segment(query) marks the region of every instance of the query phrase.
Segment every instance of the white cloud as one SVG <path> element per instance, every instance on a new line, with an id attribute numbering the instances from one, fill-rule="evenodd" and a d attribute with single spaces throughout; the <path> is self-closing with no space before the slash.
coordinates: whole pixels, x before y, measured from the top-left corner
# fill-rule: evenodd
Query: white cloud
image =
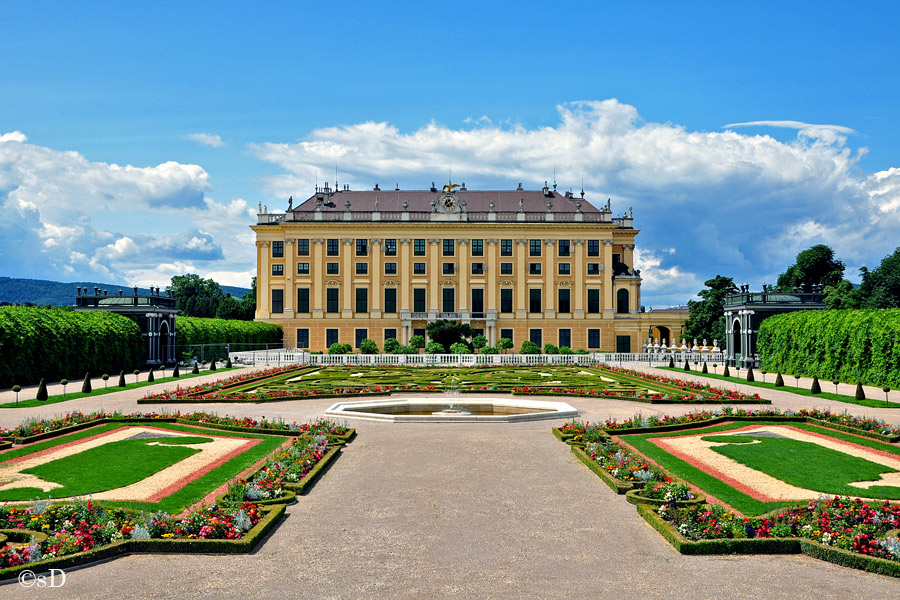
<path id="1" fill-rule="evenodd" d="M 0 133 L 0 143 L 9 142 L 15 142 L 22 143 L 27 141 L 27 137 L 22 132 L 18 131 L 15 131 L 7 133 Z"/>
<path id="2" fill-rule="evenodd" d="M 225 143 L 219 135 L 201 132 L 201 133 L 186 134 L 186 138 L 201 144 L 215 148 L 220 148 L 226 146 Z"/>

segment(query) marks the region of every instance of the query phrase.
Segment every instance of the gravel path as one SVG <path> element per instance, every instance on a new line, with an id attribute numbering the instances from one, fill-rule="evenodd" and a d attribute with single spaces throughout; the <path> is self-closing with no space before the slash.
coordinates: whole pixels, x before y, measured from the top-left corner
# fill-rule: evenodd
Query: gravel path
<path id="1" fill-rule="evenodd" d="M 66 585 L 55 594 L 61 598 L 445 598 L 616 598 L 812 598 L 887 597 L 900 593 L 900 581 L 798 556 L 681 556 L 626 503 L 576 460 L 567 447 L 548 432 L 553 422 L 513 424 L 391 424 L 359 422 L 359 435 L 310 493 L 288 508 L 288 516 L 256 553 L 248 556 L 135 555 L 67 572 Z M 331 403 L 330 399 L 245 406 L 219 405 L 218 414 L 282 416 L 287 420 L 305 420 L 322 413 Z M 569 399 L 591 421 L 657 412 L 656 406 L 620 401 Z M 146 388 L 95 399 L 108 409 L 141 410 L 133 401 L 147 392 Z M 22 589 L 15 583 L 0 587 L 0 597 L 47 597 L 48 589 Z M 16 425 L 23 415 L 4 410 L 0 412 L 0 426 Z M 796 399 L 780 391 L 775 405 L 787 409 Z M 659 412 L 679 413 L 694 407 L 670 406 Z M 74 401 L 56 406 L 55 414 L 75 407 Z M 854 413 L 879 410 L 891 415 L 890 409 L 850 410 Z M 805 397 L 795 407 L 812 406 Z M 100 408 L 87 402 L 78 409 Z"/>

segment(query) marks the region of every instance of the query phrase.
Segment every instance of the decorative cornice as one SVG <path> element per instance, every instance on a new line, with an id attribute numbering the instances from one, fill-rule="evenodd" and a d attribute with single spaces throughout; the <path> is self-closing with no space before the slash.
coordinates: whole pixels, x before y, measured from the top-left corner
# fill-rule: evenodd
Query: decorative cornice
<path id="1" fill-rule="evenodd" d="M 348 245 L 352 244 L 354 242 L 354 238 L 342 238 L 342 243 Z"/>
<path id="2" fill-rule="evenodd" d="M 395 280 L 386 280 L 383 282 L 383 286 L 388 287 L 393 287 L 398 286 L 398 282 Z"/>
<path id="3" fill-rule="evenodd" d="M 314 238 L 313 241 L 314 244 L 323 244 L 324 242 L 324 238 Z"/>
<path id="4" fill-rule="evenodd" d="M 339 287 L 341 286 L 341 282 L 340 280 L 330 279 L 332 280 L 327 280 L 325 281 L 325 285 L 329 287 Z"/>
<path id="5" fill-rule="evenodd" d="M 501 286 L 514 286 L 514 282 L 511 280 L 502 280 L 499 282 Z"/>
<path id="6" fill-rule="evenodd" d="M 445 280 L 441 282 L 442 287 L 454 287 L 456 286 L 456 282 L 452 280 Z"/>

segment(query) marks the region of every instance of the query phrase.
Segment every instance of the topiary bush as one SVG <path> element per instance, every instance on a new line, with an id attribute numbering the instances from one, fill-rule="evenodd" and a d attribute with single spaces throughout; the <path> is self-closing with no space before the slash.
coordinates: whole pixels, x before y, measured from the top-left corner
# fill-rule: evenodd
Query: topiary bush
<path id="1" fill-rule="evenodd" d="M 866 399 L 865 393 L 861 382 L 858 382 L 856 387 L 855 394 L 855 399 L 858 400 L 862 400 Z"/>
<path id="2" fill-rule="evenodd" d="M 85 373 L 85 374 L 81 391 L 85 394 L 92 394 L 92 387 L 90 378 L 89 373 Z"/>
<path id="3" fill-rule="evenodd" d="M 755 380 L 754 372 L 752 367 L 749 367 L 747 371 L 746 377 L 746 381 L 750 382 L 754 382 Z"/>
<path id="4" fill-rule="evenodd" d="M 450 353 L 458 355 L 467 354 L 470 352 L 468 347 L 464 344 L 458 342 L 451 345 L 450 349 Z"/>
<path id="5" fill-rule="evenodd" d="M 152 366 L 148 372 L 147 382 L 154 382 L 155 380 L 154 372 L 154 368 Z"/>
<path id="6" fill-rule="evenodd" d="M 672 356 L 670 356 L 668 366 L 668 368 L 675 368 L 674 357 Z"/>
<path id="7" fill-rule="evenodd" d="M 197 362 L 194 362 L 193 367 L 191 371 L 192 374 L 197 375 L 199 374 L 199 366 Z"/>
<path id="8" fill-rule="evenodd" d="M 701 373 L 705 373 L 704 374 L 708 373 L 708 368 L 707 363 L 705 360 L 702 364 L 702 366 Z"/>
<path id="9" fill-rule="evenodd" d="M 730 377 L 730 371 L 728 366 L 727 363 L 724 367 L 723 373 L 723 377 Z"/>
<path id="10" fill-rule="evenodd" d="M 117 386 L 123 388 L 127 387 L 124 370 L 121 370 Z"/>
<path id="11" fill-rule="evenodd" d="M 383 346 L 384 353 L 393 354 L 398 352 L 402 347 L 399 341 L 395 338 L 392 337 L 385 339 Z"/>
<path id="12" fill-rule="evenodd" d="M 686 359 L 684 363 L 683 370 L 686 371 L 691 371 L 690 365 L 688 360 Z"/>
<path id="13" fill-rule="evenodd" d="M 180 378 L 180 369 L 178 364 L 176 364 L 173 371 L 172 376 L 172 377 L 176 378 Z"/>
<path id="14" fill-rule="evenodd" d="M 225 367 L 229 369 L 233 368 L 233 364 L 229 354 L 226 360 Z"/>
<path id="15" fill-rule="evenodd" d="M 209 370 L 212 371 L 216 371 L 217 369 L 216 363 L 216 359 L 214 358 L 210 361 L 210 365 Z"/>
<path id="16" fill-rule="evenodd" d="M 429 342 L 425 348 L 426 354 L 445 354 L 446 350 L 442 344 L 435 342 Z"/>
<path id="17" fill-rule="evenodd" d="M 39 401 L 46 401 L 49 397 L 46 384 L 43 378 L 40 381 L 36 395 L 36 399 Z"/>
<path id="18" fill-rule="evenodd" d="M 378 354 L 378 349 L 377 344 L 372 340 L 368 338 L 364 338 L 360 343 L 360 349 L 361 353 L 366 354 Z"/>
<path id="19" fill-rule="evenodd" d="M 533 342 L 529 340 L 524 340 L 520 349 L 520 354 L 540 354 L 541 350 L 539 346 Z"/>
<path id="20" fill-rule="evenodd" d="M 819 394 L 822 392 L 819 381 L 817 376 L 814 375 L 813 378 L 810 390 L 811 394 Z"/>

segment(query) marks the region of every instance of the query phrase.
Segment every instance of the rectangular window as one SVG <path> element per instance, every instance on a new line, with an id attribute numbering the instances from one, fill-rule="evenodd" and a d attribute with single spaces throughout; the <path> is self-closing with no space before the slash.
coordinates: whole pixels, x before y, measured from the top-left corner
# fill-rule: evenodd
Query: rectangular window
<path id="1" fill-rule="evenodd" d="M 471 311 L 474 313 L 484 313 L 484 290 L 479 288 L 471 289 L 471 296 L 472 300 L 471 305 Z"/>
<path id="2" fill-rule="evenodd" d="M 442 289 L 442 313 L 455 313 L 455 288 L 447 287 Z"/>
<path id="3" fill-rule="evenodd" d="M 339 256 L 340 241 L 337 239 L 327 239 L 327 248 L 326 250 L 327 256 Z"/>
<path id="4" fill-rule="evenodd" d="M 571 263 L 558 263 L 558 275 L 571 275 Z"/>
<path id="5" fill-rule="evenodd" d="M 541 246 L 542 244 L 541 240 L 529 240 L 529 255 L 533 257 L 541 256 L 542 252 Z"/>
<path id="6" fill-rule="evenodd" d="M 426 288 L 413 288 L 413 312 L 418 313 L 426 313 Z"/>
<path id="7" fill-rule="evenodd" d="M 356 262 L 356 275 L 364 275 L 368 273 L 368 263 L 362 262 Z"/>
<path id="8" fill-rule="evenodd" d="M 442 263 L 442 273 L 446 275 L 451 275 L 455 273 L 455 269 L 456 265 L 455 263 Z"/>
<path id="9" fill-rule="evenodd" d="M 284 255 L 284 241 L 272 241 L 272 257 L 282 258 Z"/>
<path id="10" fill-rule="evenodd" d="M 543 346 L 542 337 L 542 330 L 537 328 L 533 328 L 529 330 L 529 335 L 530 341 L 536 345 L 540 348 L 544 347 Z"/>
<path id="11" fill-rule="evenodd" d="M 394 287 L 384 288 L 384 313 L 397 313 L 397 288 Z"/>
<path id="12" fill-rule="evenodd" d="M 600 329 L 588 329 L 588 349 L 596 349 L 600 348 Z"/>
<path id="13" fill-rule="evenodd" d="M 282 264 L 273 264 L 272 267 L 272 276 L 283 276 L 284 274 L 284 265 Z"/>
<path id="14" fill-rule="evenodd" d="M 558 288 L 558 294 L 557 313 L 570 313 L 571 311 L 570 305 L 571 291 L 569 288 Z"/>
<path id="15" fill-rule="evenodd" d="M 310 252 L 310 239 L 296 239 L 297 247 L 297 256 L 309 256 Z"/>
<path id="16" fill-rule="evenodd" d="M 500 255 L 508 257 L 513 255 L 513 240 L 509 239 L 501 239 L 500 242 Z"/>
<path id="17" fill-rule="evenodd" d="M 612 256 L 612 262 L 614 266 L 617 264 L 622 262 L 621 259 L 621 254 L 617 253 L 613 253 Z"/>
<path id="18" fill-rule="evenodd" d="M 302 329 L 296 329 L 296 348 L 301 349 L 309 349 L 309 330 L 307 327 Z"/>
<path id="19" fill-rule="evenodd" d="M 416 275 L 426 275 L 426 263 L 422 262 L 415 262 L 413 272 Z"/>
<path id="20" fill-rule="evenodd" d="M 356 256 L 368 256 L 368 239 L 356 239 Z"/>
<path id="21" fill-rule="evenodd" d="M 340 290 L 337 288 L 326 288 L 326 313 L 336 313 L 340 312 L 339 301 L 339 294 Z"/>
<path id="22" fill-rule="evenodd" d="M 355 347 L 360 348 L 362 341 L 368 338 L 368 334 L 367 329 L 361 328 L 357 328 L 359 329 L 355 329 Z"/>
<path id="23" fill-rule="evenodd" d="M 538 288 L 529 289 L 529 313 L 538 313 L 542 312 L 542 305 L 541 300 L 542 290 Z"/>
<path id="24" fill-rule="evenodd" d="M 558 240 L 557 247 L 558 245 L 558 257 L 566 257 L 570 256 L 571 252 L 570 240 Z"/>
<path id="25" fill-rule="evenodd" d="M 363 287 L 361 288 L 355 288 L 355 313 L 368 313 L 368 288 Z"/>
<path id="26" fill-rule="evenodd" d="M 500 264 L 500 271 L 502 275 L 511 275 L 513 272 L 513 263 L 505 262 Z"/>
<path id="27" fill-rule="evenodd" d="M 541 273 L 541 263 L 529 263 L 529 274 L 532 275 L 540 275 Z"/>
<path id="28" fill-rule="evenodd" d="M 480 239 L 472 240 L 471 245 L 472 257 L 479 257 L 484 256 L 484 240 Z"/>
<path id="29" fill-rule="evenodd" d="M 339 329 L 334 328 L 326 329 L 326 346 L 329 347 L 334 344 L 339 342 Z"/>
<path id="30" fill-rule="evenodd" d="M 558 347 L 567 347 L 571 348 L 571 329 L 558 329 Z"/>
<path id="31" fill-rule="evenodd" d="M 471 271 L 473 275 L 484 275 L 484 263 L 472 263 L 471 267 Z"/>
<path id="32" fill-rule="evenodd" d="M 415 239 L 414 242 L 413 252 L 414 256 L 426 256 L 426 239 Z"/>
<path id="33" fill-rule="evenodd" d="M 394 328 L 388 328 L 384 329 L 384 334 L 383 339 L 385 340 L 393 338 L 393 339 L 397 339 L 397 330 Z"/>
<path id="34" fill-rule="evenodd" d="M 310 272 L 310 263 L 306 262 L 297 262 L 297 274 L 308 275 Z"/>
<path id="35" fill-rule="evenodd" d="M 600 263 L 587 263 L 587 275 L 600 275 Z"/>
<path id="36" fill-rule="evenodd" d="M 587 289 L 587 313 L 600 313 L 600 289 Z"/>
<path id="37" fill-rule="evenodd" d="M 309 298 L 309 288 L 297 288 L 297 303 L 296 312 L 301 313 L 310 313 Z M 301 346 L 304 347 L 309 347 L 307 346 Z"/>
<path id="38" fill-rule="evenodd" d="M 442 256 L 455 256 L 455 239 L 443 239 Z"/>
<path id="39" fill-rule="evenodd" d="M 504 288 L 500 290 L 500 313 L 513 313 L 513 289 L 508 288 Z"/>
<path id="40" fill-rule="evenodd" d="M 500 330 L 500 338 L 506 338 L 513 342 L 514 342 L 513 329 L 511 328 L 505 329 L 505 328 Z"/>
<path id="41" fill-rule="evenodd" d="M 278 289 L 273 289 L 271 292 L 271 313 L 283 313 L 283 300 L 284 290 Z"/>
<path id="42" fill-rule="evenodd" d="M 385 263 L 385 275 L 397 275 L 397 263 L 393 262 Z"/>
<path id="43" fill-rule="evenodd" d="M 384 252 L 386 256 L 397 256 L 397 239 L 385 239 L 384 248 Z"/>
<path id="44" fill-rule="evenodd" d="M 329 275 L 339 275 L 339 263 L 335 262 L 327 262 L 326 265 L 326 273 Z"/>
<path id="45" fill-rule="evenodd" d="M 600 240 L 587 240 L 587 252 L 589 257 L 600 257 Z"/>

